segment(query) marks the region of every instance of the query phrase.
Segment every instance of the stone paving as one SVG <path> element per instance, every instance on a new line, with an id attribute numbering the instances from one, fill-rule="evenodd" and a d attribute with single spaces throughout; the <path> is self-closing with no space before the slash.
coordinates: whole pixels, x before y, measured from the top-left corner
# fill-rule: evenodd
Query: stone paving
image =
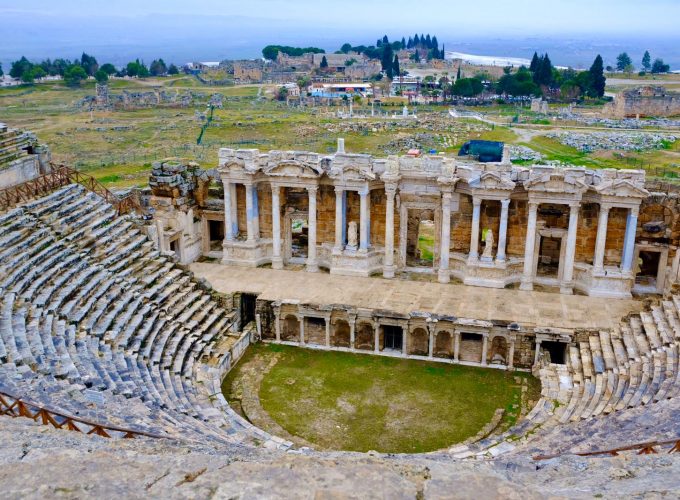
<path id="1" fill-rule="evenodd" d="M 461 285 L 355 277 L 263 268 L 239 268 L 212 263 L 193 263 L 190 267 L 197 277 L 204 278 L 220 293 L 244 292 L 258 294 L 260 299 L 273 300 L 296 300 L 311 304 L 342 304 L 371 309 L 382 309 L 404 314 L 418 311 L 452 315 L 462 318 L 519 322 L 526 326 L 590 329 L 614 328 L 626 314 L 642 310 L 643 305 L 640 301 L 597 298 L 575 295 L 570 296 L 536 291 L 532 292 L 474 287 Z"/>

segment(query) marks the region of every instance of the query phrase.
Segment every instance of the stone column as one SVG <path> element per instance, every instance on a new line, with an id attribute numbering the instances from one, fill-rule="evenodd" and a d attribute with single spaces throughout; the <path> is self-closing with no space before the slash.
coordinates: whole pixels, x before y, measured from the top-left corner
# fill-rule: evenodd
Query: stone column
<path id="1" fill-rule="evenodd" d="M 376 321 L 373 322 L 373 323 L 374 331 L 374 352 L 376 353 L 380 352 L 379 331 L 380 324 Z"/>
<path id="2" fill-rule="evenodd" d="M 468 260 L 472 262 L 477 262 L 479 255 L 478 249 L 479 243 L 479 232 L 480 220 L 481 204 L 482 200 L 474 195 L 473 198 L 473 212 L 471 232 L 470 250 Z"/>
<path id="3" fill-rule="evenodd" d="M 507 234 L 508 220 L 510 199 L 501 200 L 501 216 L 500 221 L 497 252 L 496 259 L 497 262 L 504 262 L 506 258 Z"/>
<path id="4" fill-rule="evenodd" d="M 433 358 L 434 347 L 435 335 L 435 324 L 433 323 L 429 323 L 428 326 L 429 339 L 428 350 L 428 356 L 429 358 Z"/>
<path id="5" fill-rule="evenodd" d="M 541 340 L 538 340 L 538 338 L 535 342 L 535 352 L 534 365 L 538 364 L 539 359 L 540 355 L 541 347 Z"/>
<path id="6" fill-rule="evenodd" d="M 247 228 L 247 242 L 255 242 L 257 238 L 255 221 L 257 216 L 254 201 L 254 191 L 252 182 L 245 185 L 246 193 L 246 206 Z"/>
<path id="7" fill-rule="evenodd" d="M 355 349 L 355 333 L 356 317 L 352 318 L 348 318 L 350 319 L 349 323 L 350 327 L 350 348 L 353 352 Z"/>
<path id="8" fill-rule="evenodd" d="M 622 260 L 622 273 L 632 273 L 632 264 L 634 252 L 639 207 L 635 207 L 630 209 L 628 214 L 627 223 L 624 241 L 624 246 Z"/>
<path id="9" fill-rule="evenodd" d="M 514 366 L 514 355 L 516 338 L 513 336 L 510 341 L 509 349 L 508 358 L 506 361 L 508 368 L 513 368 Z"/>
<path id="10" fill-rule="evenodd" d="M 524 290 L 529 291 L 533 290 L 534 255 L 535 249 L 536 235 L 537 215 L 538 203 L 530 201 L 528 205 L 529 209 L 525 245 L 524 268 L 520 288 L 520 290 Z"/>
<path id="11" fill-rule="evenodd" d="M 335 187 L 335 242 L 333 250 L 333 253 L 338 254 L 342 253 L 344 245 L 343 228 L 344 230 L 344 205 L 343 200 L 344 192 L 344 188 L 340 187 Z"/>
<path id="12" fill-rule="evenodd" d="M 280 343 L 281 337 L 280 315 L 280 306 L 274 308 L 275 322 L 275 329 L 276 341 Z"/>
<path id="13" fill-rule="evenodd" d="M 304 345 L 305 341 L 305 317 L 300 315 L 298 317 L 300 332 L 299 338 L 300 337 L 299 343 Z"/>
<path id="14" fill-rule="evenodd" d="M 386 215 L 385 238 L 385 252 L 383 266 L 383 276 L 386 278 L 394 278 L 395 274 L 394 257 L 394 205 L 396 190 L 396 186 L 387 185 L 385 186 L 386 198 Z"/>
<path id="15" fill-rule="evenodd" d="M 233 241 L 234 237 L 233 228 L 233 222 L 231 208 L 231 183 L 223 179 L 224 201 L 224 215 L 225 233 L 224 244 Z"/>
<path id="16" fill-rule="evenodd" d="M 405 322 L 401 324 L 402 328 L 402 356 L 406 357 L 408 354 L 408 341 L 410 337 L 410 334 L 408 322 Z"/>
<path id="17" fill-rule="evenodd" d="M 367 253 L 369 246 L 370 232 L 370 199 L 369 201 L 370 192 L 368 188 L 363 191 L 359 192 L 360 198 L 360 251 Z"/>
<path id="18" fill-rule="evenodd" d="M 441 238 L 440 261 L 438 275 L 438 281 L 441 283 L 448 283 L 450 279 L 449 261 L 450 255 L 450 236 L 451 214 L 451 199 L 452 195 L 450 191 L 446 191 L 442 193 L 442 209 L 441 232 Z"/>
<path id="19" fill-rule="evenodd" d="M 312 272 L 316 272 L 319 270 L 317 260 L 317 190 L 317 186 L 311 186 L 307 188 L 308 192 L 309 207 L 308 214 L 308 247 L 306 267 L 307 271 Z"/>
<path id="20" fill-rule="evenodd" d="M 593 273 L 602 274 L 604 270 L 604 257 L 606 246 L 606 240 L 609 212 L 611 208 L 609 205 L 601 204 L 599 214 L 595 249 L 593 269 Z"/>
<path id="21" fill-rule="evenodd" d="M 488 333 L 484 333 L 483 336 L 482 356 L 481 363 L 482 367 L 487 365 L 488 343 Z"/>
<path id="22" fill-rule="evenodd" d="M 273 244 L 272 269 L 283 269 L 283 260 L 281 254 L 281 224 L 280 201 L 280 187 L 275 185 L 271 185 L 272 193 L 272 222 Z"/>
<path id="23" fill-rule="evenodd" d="M 325 344 L 327 348 L 330 348 L 330 336 L 331 318 L 330 314 L 328 314 L 324 317 L 325 321 Z"/>
<path id="24" fill-rule="evenodd" d="M 259 207 L 258 188 L 256 184 L 253 185 L 253 190 L 252 194 L 253 198 L 253 224 L 256 241 L 260 238 L 259 211 Z"/>
<path id="25" fill-rule="evenodd" d="M 231 194 L 230 195 L 231 208 L 232 228 L 232 233 L 235 239 L 238 237 L 239 233 L 238 223 L 237 192 L 236 184 L 232 183 L 231 182 L 230 187 Z"/>
<path id="26" fill-rule="evenodd" d="M 570 205 L 570 212 L 566 247 L 564 269 L 560 288 L 560 292 L 564 294 L 573 294 L 573 274 L 575 257 L 578 219 L 580 203 L 574 203 Z"/>
<path id="27" fill-rule="evenodd" d="M 461 335 L 459 331 L 455 331 L 454 334 L 454 360 L 455 362 L 459 362 L 460 345 L 460 337 Z"/>

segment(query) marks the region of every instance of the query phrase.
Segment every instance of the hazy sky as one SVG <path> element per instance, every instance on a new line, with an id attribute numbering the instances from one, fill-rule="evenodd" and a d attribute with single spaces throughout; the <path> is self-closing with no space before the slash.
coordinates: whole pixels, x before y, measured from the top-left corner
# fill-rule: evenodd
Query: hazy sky
<path id="1" fill-rule="evenodd" d="M 177 15 L 239 16 L 275 19 L 296 23 L 314 23 L 342 31 L 349 28 L 370 28 L 379 32 L 414 27 L 421 29 L 447 29 L 473 34 L 481 29 L 497 30 L 500 34 L 593 33 L 677 34 L 680 29 L 680 0 L 485 0 L 481 2 L 466 0 L 432 0 L 423 2 L 411 0 L 238 0 L 109 0 L 28 0 L 14 1 L 0 0 L 0 20 L 4 11 L 48 14 L 57 18 L 78 18 L 90 16 L 140 16 L 158 13 Z"/>
<path id="2" fill-rule="evenodd" d="M 680 66 L 680 0 L 428 0 L 238 0 L 0 0 L 0 62 L 5 66 L 22 55 L 32 58 L 79 56 L 82 51 L 92 52 L 98 59 L 122 64 L 137 56 L 146 60 L 158 57 L 179 63 L 195 60 L 219 60 L 227 58 L 252 58 L 260 56 L 262 47 L 268 44 L 312 45 L 333 51 L 345 42 L 370 45 L 385 33 L 392 39 L 415 33 L 432 33 L 450 50 L 487 55 L 529 57 L 536 51 L 549 51 L 555 64 L 587 67 L 599 52 L 610 65 L 620 51 L 627 50 L 637 62 L 646 48 L 676 67 Z"/>

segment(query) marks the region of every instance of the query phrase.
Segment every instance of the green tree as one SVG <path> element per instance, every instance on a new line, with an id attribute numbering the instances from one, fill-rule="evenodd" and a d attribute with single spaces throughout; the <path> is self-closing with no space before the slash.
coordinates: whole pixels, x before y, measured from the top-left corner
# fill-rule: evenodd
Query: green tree
<path id="1" fill-rule="evenodd" d="M 413 57 L 414 62 L 419 63 L 420 63 L 421 59 L 420 58 L 419 51 L 416 49 L 412 57 Z"/>
<path id="2" fill-rule="evenodd" d="M 179 74 L 179 70 L 177 66 L 175 64 L 171 63 L 168 69 L 168 74 L 171 75 L 175 75 Z"/>
<path id="3" fill-rule="evenodd" d="M 394 77 L 395 76 L 399 76 L 401 73 L 399 60 L 397 54 L 395 54 L 392 69 Z"/>
<path id="4" fill-rule="evenodd" d="M 457 70 L 456 81 L 460 79 L 461 79 L 461 65 L 460 63 Z"/>
<path id="5" fill-rule="evenodd" d="M 602 57 L 598 54 L 591 67 L 589 70 L 590 83 L 590 87 L 587 92 L 590 97 L 596 97 L 600 98 L 604 96 L 606 83 L 606 78 L 604 74 L 604 66 Z"/>
<path id="6" fill-rule="evenodd" d="M 514 75 L 509 71 L 504 73 L 496 85 L 496 89 L 499 94 L 505 94 L 513 96 L 537 96 L 541 95 L 541 90 L 538 85 L 534 82 L 533 74 L 526 67 L 522 66 Z"/>
<path id="7" fill-rule="evenodd" d="M 2 64 L 0 62 L 0 77 L 4 76 L 4 73 L 2 68 Z"/>
<path id="8" fill-rule="evenodd" d="M 530 64 L 529 69 L 532 73 L 536 73 L 538 69 L 540 62 L 537 52 L 534 52 L 534 54 Z"/>
<path id="9" fill-rule="evenodd" d="M 105 72 L 107 76 L 110 76 L 116 73 L 116 69 L 113 64 L 109 63 L 104 63 L 100 68 L 100 70 Z"/>
<path id="10" fill-rule="evenodd" d="M 79 86 L 82 80 L 86 80 L 88 76 L 86 71 L 78 64 L 73 64 L 67 68 L 64 74 L 64 81 L 66 85 L 74 87 Z"/>
<path id="11" fill-rule="evenodd" d="M 286 101 L 288 96 L 288 90 L 286 87 L 282 86 L 278 89 L 276 96 L 277 100 L 280 101 Z"/>
<path id="12" fill-rule="evenodd" d="M 102 84 L 106 83 L 108 81 L 109 77 L 108 73 L 102 69 L 100 69 L 95 73 L 94 77 L 97 82 L 97 83 Z"/>
<path id="13" fill-rule="evenodd" d="M 340 49 L 341 52 L 346 54 L 350 52 L 352 49 L 352 45 L 348 43 L 346 43 L 342 45 Z"/>
<path id="14" fill-rule="evenodd" d="M 11 63 L 9 74 L 12 78 L 20 79 L 25 72 L 28 72 L 32 69 L 33 65 L 25 56 L 22 56 L 20 60 L 15 61 Z"/>
<path id="15" fill-rule="evenodd" d="M 93 76 L 99 68 L 96 58 L 87 54 L 83 52 L 81 58 L 80 62 L 80 66 L 85 70 L 88 76 Z"/>
<path id="16" fill-rule="evenodd" d="M 632 65 L 632 60 L 629 55 L 625 51 L 617 56 L 617 60 L 616 67 L 618 71 L 622 72 L 628 70 Z"/>
<path id="17" fill-rule="evenodd" d="M 651 69 L 651 56 L 648 50 L 644 53 L 642 60 L 642 68 L 645 72 L 649 72 Z"/>
<path id="18" fill-rule="evenodd" d="M 322 59 L 320 63 L 320 68 L 324 69 L 328 68 L 328 62 L 326 56 L 324 56 L 326 55 L 322 56 Z"/>
<path id="19" fill-rule="evenodd" d="M 383 44 L 383 52 L 382 56 L 381 61 L 382 70 L 385 71 L 388 78 L 392 78 L 393 55 L 393 51 L 391 45 L 387 45 Z"/>
<path id="20" fill-rule="evenodd" d="M 452 94 L 463 97 L 473 97 L 478 95 L 482 93 L 484 89 L 482 82 L 477 78 L 463 78 L 456 81 L 452 89 Z"/>
<path id="21" fill-rule="evenodd" d="M 159 76 L 167 74 L 167 67 L 165 63 L 162 58 L 157 60 L 153 60 L 149 67 L 149 71 L 152 76 Z"/>
<path id="22" fill-rule="evenodd" d="M 655 59 L 652 65 L 651 72 L 654 74 L 664 73 L 668 73 L 670 71 L 670 67 L 669 65 L 664 63 L 663 59 L 659 58 L 658 58 L 656 59 Z"/>

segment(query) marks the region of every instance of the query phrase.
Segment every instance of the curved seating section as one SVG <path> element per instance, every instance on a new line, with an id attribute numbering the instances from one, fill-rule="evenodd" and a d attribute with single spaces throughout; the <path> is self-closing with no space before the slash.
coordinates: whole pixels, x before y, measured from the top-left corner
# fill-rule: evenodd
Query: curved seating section
<path id="1" fill-rule="evenodd" d="M 230 411 L 219 390 L 219 366 L 228 366 L 232 348 L 244 338 L 235 330 L 234 313 L 226 310 L 170 259 L 159 254 L 132 218 L 117 217 L 112 206 L 80 185 L 70 185 L 45 197 L 22 206 L 0 216 L 0 387 L 82 418 L 172 437 L 202 441 L 233 443 L 262 442 L 271 438 Z M 215 408 L 215 399 L 224 411 Z"/>
<path id="2" fill-rule="evenodd" d="M 558 403 L 553 415 L 561 423 L 570 422 L 662 401 L 678 395 L 680 391 L 680 368 L 678 364 L 678 353 L 680 338 L 680 298 L 673 296 L 648 310 L 628 317 L 614 331 L 601 331 L 588 337 L 586 341 L 577 342 L 569 346 L 566 365 L 547 364 L 540 369 L 544 399 Z"/>

